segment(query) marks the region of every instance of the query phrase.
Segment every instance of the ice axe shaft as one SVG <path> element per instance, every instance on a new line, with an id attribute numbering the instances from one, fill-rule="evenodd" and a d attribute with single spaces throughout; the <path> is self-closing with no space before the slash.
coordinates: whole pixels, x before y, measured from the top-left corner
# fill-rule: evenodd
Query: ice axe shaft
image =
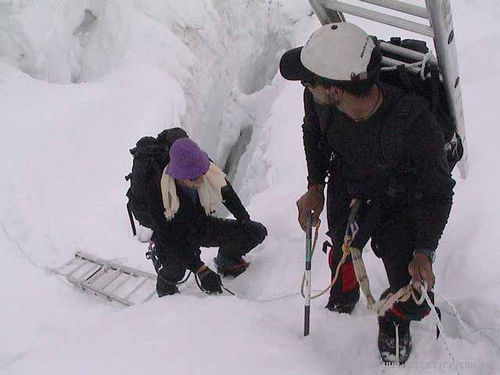
<path id="1" fill-rule="evenodd" d="M 312 212 L 310 212 L 307 217 L 306 238 L 305 266 L 304 289 L 304 336 L 308 336 L 310 331 L 310 311 L 311 289 L 311 270 L 312 248 L 312 229 L 313 223 Z"/>

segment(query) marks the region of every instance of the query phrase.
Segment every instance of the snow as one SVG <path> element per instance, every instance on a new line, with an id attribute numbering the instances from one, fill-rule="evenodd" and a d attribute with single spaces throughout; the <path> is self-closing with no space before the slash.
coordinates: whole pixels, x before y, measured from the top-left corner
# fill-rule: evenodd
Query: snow
<path id="1" fill-rule="evenodd" d="M 300 85 L 284 81 L 277 73 L 279 58 L 285 49 L 302 44 L 319 25 L 306 0 L 235 1 L 81 0 L 0 0 L 0 111 L 2 115 L 0 159 L 0 253 L 3 261 L 0 276 L 0 374 L 104 373 L 109 374 L 187 374 L 236 372 L 243 374 L 294 374 L 449 373 L 492 374 L 500 372 L 499 256 L 496 247 L 500 239 L 497 231 L 499 199 L 493 192 L 500 179 L 500 169 L 496 167 L 496 91 L 500 78 L 495 45 L 499 34 L 495 22 L 500 15 L 495 0 L 453 2 L 470 157 L 470 177 L 465 181 L 458 179 L 454 207 L 440 246 L 436 264 L 437 292 L 453 303 L 467 326 L 461 327 L 450 306 L 439 296 L 451 359 L 442 342 L 434 340 L 435 328 L 430 317 L 412 326 L 414 349 L 405 369 L 380 368 L 377 356 L 375 320 L 361 302 L 352 316 L 341 316 L 325 311 L 326 296 L 312 301 L 311 336 L 302 338 L 302 300 L 298 293 L 303 269 L 304 237 L 297 224 L 295 201 L 305 191 L 305 162 L 301 144 L 302 92 Z M 181 287 L 181 294 L 125 309 L 84 293 L 53 272 L 80 250 L 151 272 L 152 264 L 144 258 L 145 247 L 132 238 L 125 208 L 126 175 L 132 163 L 128 150 L 142 135 L 154 135 L 169 126 L 182 126 L 231 176 L 252 217 L 266 224 L 270 236 L 247 257 L 252 266 L 241 276 L 224 284 L 239 295 L 205 296 L 191 279 Z M 380 294 L 388 284 L 382 264 L 370 251 L 364 256 L 374 295 Z M 329 272 L 325 257 L 318 249 L 313 260 L 313 289 L 327 287 Z M 370 32 L 388 37 L 387 28 L 356 20 Z M 201 257 L 211 266 L 216 249 L 205 249 Z"/>

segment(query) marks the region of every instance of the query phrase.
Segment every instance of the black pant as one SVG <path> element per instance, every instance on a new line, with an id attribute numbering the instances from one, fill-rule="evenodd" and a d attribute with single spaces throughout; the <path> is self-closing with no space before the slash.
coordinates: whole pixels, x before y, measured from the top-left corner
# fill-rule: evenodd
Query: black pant
<path id="1" fill-rule="evenodd" d="M 237 263 L 241 256 L 246 254 L 263 241 L 267 234 L 265 227 L 258 222 L 252 221 L 242 224 L 236 220 L 216 218 L 208 215 L 204 223 L 191 232 L 189 238 L 190 244 L 194 246 L 199 255 L 201 252 L 199 247 L 219 247 L 219 256 L 230 262 Z M 182 249 L 176 248 L 177 244 L 164 240 L 155 244 L 159 264 L 154 267 L 162 280 L 174 284 L 180 281 L 184 276 L 187 268 L 185 262 L 178 254 L 182 251 L 193 251 L 192 248 L 188 249 Z"/>
<path id="2" fill-rule="evenodd" d="M 385 268 L 389 283 L 389 292 L 394 293 L 411 282 L 411 277 L 408 271 L 408 266 L 413 258 L 413 252 L 415 248 L 415 237 L 411 222 L 407 215 L 407 211 L 403 210 L 399 212 L 393 212 L 385 217 L 380 227 L 375 236 L 374 243 L 374 250 L 377 256 L 381 257 Z M 387 314 L 390 319 L 398 322 L 410 320 L 420 320 L 429 313 L 430 308 L 426 302 L 421 305 L 417 305 L 411 297 L 407 302 L 397 302 Z M 433 293 L 429 291 L 429 297 L 433 300 Z"/>

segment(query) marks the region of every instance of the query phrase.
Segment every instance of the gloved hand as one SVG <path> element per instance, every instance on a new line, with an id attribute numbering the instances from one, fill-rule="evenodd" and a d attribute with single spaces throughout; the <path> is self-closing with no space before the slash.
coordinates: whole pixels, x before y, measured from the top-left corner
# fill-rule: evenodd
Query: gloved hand
<path id="1" fill-rule="evenodd" d="M 307 216 L 312 210 L 313 222 L 313 226 L 317 226 L 319 222 L 319 217 L 323 209 L 325 200 L 324 195 L 324 185 L 312 185 L 308 190 L 297 202 L 298 214 L 298 220 L 300 225 L 305 232 L 307 229 Z"/>
<path id="2" fill-rule="evenodd" d="M 197 277 L 198 276 L 201 286 L 203 290 L 210 294 L 220 294 L 223 292 L 221 288 L 222 284 L 220 276 L 209 268 L 203 264 L 196 272 Z"/>

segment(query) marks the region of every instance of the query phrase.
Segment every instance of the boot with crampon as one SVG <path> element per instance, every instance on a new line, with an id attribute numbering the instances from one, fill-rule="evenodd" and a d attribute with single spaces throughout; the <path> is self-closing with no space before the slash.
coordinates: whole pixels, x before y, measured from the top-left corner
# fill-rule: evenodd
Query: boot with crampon
<path id="1" fill-rule="evenodd" d="M 387 318 L 379 318 L 378 321 L 379 326 L 378 343 L 378 347 L 382 361 L 386 364 L 391 365 L 401 365 L 405 363 L 409 357 L 412 349 L 412 344 L 410 332 L 410 322 L 395 323 Z"/>
<path id="2" fill-rule="evenodd" d="M 230 276 L 236 277 L 245 272 L 249 265 L 250 264 L 241 257 L 235 261 L 236 260 L 231 260 L 219 255 L 214 260 L 217 268 L 217 272 L 225 277 Z"/>

